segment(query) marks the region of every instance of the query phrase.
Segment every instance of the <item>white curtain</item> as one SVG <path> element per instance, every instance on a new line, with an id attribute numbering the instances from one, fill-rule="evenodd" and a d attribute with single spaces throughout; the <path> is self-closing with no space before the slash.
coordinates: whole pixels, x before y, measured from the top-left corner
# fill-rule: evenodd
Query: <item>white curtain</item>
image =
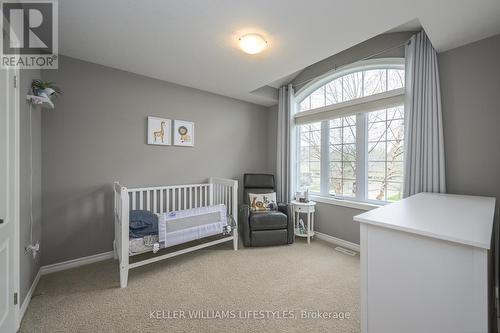
<path id="1" fill-rule="evenodd" d="M 420 192 L 445 192 L 445 171 L 444 148 L 440 86 L 437 59 L 437 54 L 426 34 L 422 31 L 411 38 L 405 49 L 405 65 L 406 69 L 405 90 L 405 158 L 404 183 L 404 198 Z"/>
<path id="2" fill-rule="evenodd" d="M 291 183 L 292 171 L 290 166 L 292 155 L 292 145 L 293 135 L 292 126 L 293 128 L 292 120 L 294 104 L 294 93 L 292 85 L 290 84 L 287 86 L 283 86 L 279 89 L 278 112 L 277 154 L 276 174 L 277 190 L 277 198 L 278 202 L 289 202 L 291 197 Z"/>

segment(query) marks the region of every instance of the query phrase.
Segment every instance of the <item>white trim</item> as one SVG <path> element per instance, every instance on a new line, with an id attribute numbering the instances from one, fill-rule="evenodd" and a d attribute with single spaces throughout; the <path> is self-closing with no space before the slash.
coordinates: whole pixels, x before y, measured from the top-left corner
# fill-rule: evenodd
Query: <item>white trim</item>
<path id="1" fill-rule="evenodd" d="M 17 327 L 19 328 L 23 318 L 29 305 L 33 295 L 35 291 L 41 276 L 41 269 L 39 269 L 27 294 L 24 299 L 20 308 L 18 319 Z"/>
<path id="2" fill-rule="evenodd" d="M 156 262 L 162 260 L 183 254 L 191 252 L 208 247 L 221 243 L 234 240 L 234 236 L 227 237 L 216 240 L 198 245 L 183 249 L 177 251 L 154 257 L 140 261 L 129 264 L 129 269 L 137 268 L 138 267 Z M 235 246 L 235 251 L 237 248 Z"/>
<path id="3" fill-rule="evenodd" d="M 311 195 L 311 199 L 317 202 L 327 204 L 335 205 L 340 206 L 367 211 L 383 206 L 386 203 L 377 204 L 355 201 L 354 200 L 340 199 L 329 197 L 315 195 Z"/>
<path id="4" fill-rule="evenodd" d="M 317 77 L 304 86 L 295 93 L 295 97 L 298 104 L 305 98 L 309 96 L 316 89 L 335 79 L 355 72 L 373 69 L 404 69 L 405 59 L 401 57 L 397 57 L 395 58 L 377 58 L 355 62 L 341 67 L 333 71 L 329 71 Z"/>
<path id="5" fill-rule="evenodd" d="M 315 234 L 318 239 L 323 240 L 332 244 L 340 246 L 359 253 L 360 251 L 360 245 L 338 238 L 329 235 L 316 231 L 315 230 Z"/>
<path id="6" fill-rule="evenodd" d="M 21 305 L 17 318 L 17 327 L 19 328 L 23 318 L 25 314 L 41 277 L 41 276 L 86 265 L 106 260 L 113 258 L 113 251 L 109 251 L 111 252 L 107 252 L 80 258 L 40 267 L 40 268 L 35 277 L 32 284 L 25 297 Z"/>
<path id="7" fill-rule="evenodd" d="M 114 254 L 113 250 L 108 252 L 102 253 L 71 260 L 66 261 L 54 264 L 44 266 L 40 267 L 41 275 L 44 275 L 56 272 L 78 267 L 98 262 L 114 258 Z"/>
<path id="8" fill-rule="evenodd" d="M 354 99 L 317 108 L 299 112 L 294 115 L 295 123 L 298 124 L 302 124 L 333 119 L 355 114 L 369 112 L 393 107 L 404 104 L 405 88 L 400 88 Z"/>

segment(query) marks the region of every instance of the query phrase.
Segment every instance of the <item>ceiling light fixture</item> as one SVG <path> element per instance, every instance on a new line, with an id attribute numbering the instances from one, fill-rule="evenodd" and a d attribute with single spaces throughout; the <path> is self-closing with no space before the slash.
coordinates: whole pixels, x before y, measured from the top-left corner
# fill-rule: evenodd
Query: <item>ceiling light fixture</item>
<path id="1" fill-rule="evenodd" d="M 239 44 L 241 49 L 245 52 L 249 54 L 256 54 L 262 51 L 266 48 L 268 43 L 267 42 L 261 35 L 253 33 L 249 34 L 246 34 L 240 37 L 239 40 Z"/>

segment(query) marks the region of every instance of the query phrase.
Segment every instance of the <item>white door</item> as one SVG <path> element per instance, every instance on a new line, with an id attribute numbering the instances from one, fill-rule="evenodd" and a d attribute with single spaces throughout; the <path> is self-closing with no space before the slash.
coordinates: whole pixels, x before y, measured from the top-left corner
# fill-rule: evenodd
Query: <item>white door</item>
<path id="1" fill-rule="evenodd" d="M 16 110 L 17 104 L 15 90 L 13 84 L 14 74 L 12 70 L 8 71 L 0 69 L 0 332 L 10 333 L 17 330 L 17 319 L 18 297 L 17 293 L 18 277 L 16 273 L 18 266 L 18 254 L 16 234 L 17 213 L 16 200 L 19 194 L 16 190 L 18 178 L 18 157 L 17 153 L 18 137 L 17 129 L 18 125 L 18 114 Z"/>

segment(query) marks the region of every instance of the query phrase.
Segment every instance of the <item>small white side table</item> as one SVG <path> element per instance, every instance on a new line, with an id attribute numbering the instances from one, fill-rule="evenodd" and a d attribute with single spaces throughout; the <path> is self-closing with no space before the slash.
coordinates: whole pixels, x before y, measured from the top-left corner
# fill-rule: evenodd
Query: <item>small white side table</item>
<path id="1" fill-rule="evenodd" d="M 293 200 L 291 203 L 293 207 L 294 216 L 295 222 L 295 235 L 301 237 L 306 237 L 309 245 L 310 243 L 310 238 L 314 236 L 314 215 L 316 202 L 312 201 L 306 202 L 308 203 L 303 203 Z M 300 233 L 298 228 L 299 214 L 304 212 L 307 216 L 307 234 Z"/>

